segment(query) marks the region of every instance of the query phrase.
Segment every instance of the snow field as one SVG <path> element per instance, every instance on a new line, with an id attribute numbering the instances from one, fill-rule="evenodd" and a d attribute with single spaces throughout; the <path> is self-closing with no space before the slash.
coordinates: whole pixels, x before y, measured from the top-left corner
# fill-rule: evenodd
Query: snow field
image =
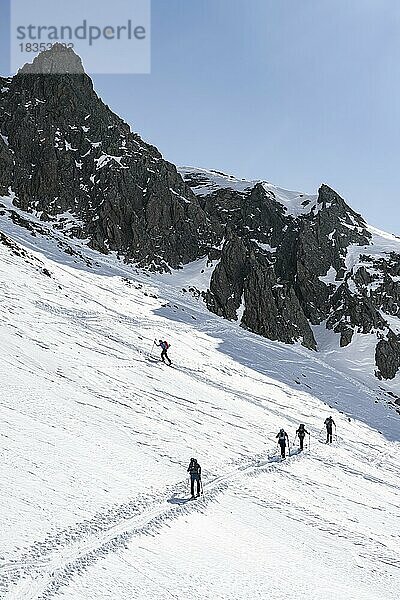
<path id="1" fill-rule="evenodd" d="M 328 352 L 320 358 L 307 350 L 266 341 L 208 313 L 200 301 L 179 289 L 190 284 L 206 285 L 207 273 L 196 274 L 204 265 L 193 265 L 175 278 L 144 275 L 86 251 L 98 264 L 92 270 L 60 253 L 53 242 L 34 238 L 6 223 L 8 234 L 29 249 L 29 258 L 17 256 L 0 243 L 1 316 L 0 331 L 1 507 L 3 516 L 0 527 L 0 596 L 6 600 L 64 598 L 71 600 L 190 598 L 230 598 L 394 600 L 400 585 L 400 493 L 399 418 L 380 398 L 379 385 L 361 371 L 346 370 L 338 360 L 330 365 Z M 282 462 L 277 456 L 275 435 L 281 426 L 288 431 L 291 440 L 300 421 L 311 431 L 311 448 Z M 188 504 L 186 468 L 192 454 L 202 463 L 205 498 Z M 157 362 L 159 349 L 150 356 L 153 338 L 165 337 L 171 344 L 172 369 Z M 338 441 L 328 448 L 324 442 L 323 421 L 331 413 L 338 426 Z M 371 427 L 378 424 L 385 435 Z M 42 274 L 45 267 L 53 277 Z"/>

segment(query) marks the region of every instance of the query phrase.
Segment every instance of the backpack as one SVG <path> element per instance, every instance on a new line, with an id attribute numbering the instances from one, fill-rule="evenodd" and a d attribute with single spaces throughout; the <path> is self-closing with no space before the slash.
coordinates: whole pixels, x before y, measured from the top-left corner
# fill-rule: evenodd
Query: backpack
<path id="1" fill-rule="evenodd" d="M 196 461 L 192 462 L 191 460 L 191 462 L 188 469 L 190 473 L 199 474 L 200 466 L 198 462 Z"/>
<path id="2" fill-rule="evenodd" d="M 167 341 L 163 341 L 162 343 L 161 341 L 161 346 L 164 351 L 167 351 L 169 347 L 169 345 Z"/>
<path id="3" fill-rule="evenodd" d="M 279 435 L 279 441 L 284 440 L 285 440 L 286 436 L 286 433 L 283 431 L 282 433 L 280 430 Z"/>
<path id="4" fill-rule="evenodd" d="M 300 438 L 305 436 L 305 428 L 304 424 L 300 424 L 297 432 Z"/>

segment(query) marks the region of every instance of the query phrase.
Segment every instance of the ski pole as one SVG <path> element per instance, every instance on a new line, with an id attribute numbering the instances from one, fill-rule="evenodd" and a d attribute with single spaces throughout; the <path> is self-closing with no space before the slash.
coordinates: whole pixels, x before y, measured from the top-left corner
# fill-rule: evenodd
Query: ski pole
<path id="1" fill-rule="evenodd" d="M 201 490 L 201 494 L 203 497 L 204 500 L 204 491 L 203 486 L 202 479 L 200 479 Z"/>
<path id="2" fill-rule="evenodd" d="M 150 357 L 152 357 L 154 347 L 155 343 L 154 339 L 153 341 L 152 348 L 151 347 Z"/>
<path id="3" fill-rule="evenodd" d="M 309 436 L 309 451 L 311 448 L 311 440 L 310 442 L 311 438 L 310 434 L 308 434 Z"/>

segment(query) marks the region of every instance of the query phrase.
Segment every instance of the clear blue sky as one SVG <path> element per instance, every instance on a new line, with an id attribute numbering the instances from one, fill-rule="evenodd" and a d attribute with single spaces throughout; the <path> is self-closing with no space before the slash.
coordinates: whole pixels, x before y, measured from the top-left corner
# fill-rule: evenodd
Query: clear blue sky
<path id="1" fill-rule="evenodd" d="M 165 157 L 175 163 L 214 168 L 246 178 L 264 178 L 280 186 L 312 192 L 324 181 L 332 186 L 374 225 L 400 235 L 400 138 L 400 2 L 396 0 L 152 0 L 152 71 L 150 75 L 94 76 L 95 87 L 103 99 L 148 141 L 158 146 Z M 2 73 L 8 73 L 7 52 L 3 50 L 0 63 Z M 0 33 L 4 44 L 7 19 L 3 19 Z M 3 8 L 8 0 L 1 0 Z"/>

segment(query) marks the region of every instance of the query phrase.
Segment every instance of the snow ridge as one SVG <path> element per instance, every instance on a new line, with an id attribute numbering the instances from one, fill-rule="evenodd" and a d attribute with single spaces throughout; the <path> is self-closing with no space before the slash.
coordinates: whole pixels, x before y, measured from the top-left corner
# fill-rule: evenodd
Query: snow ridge
<path id="1" fill-rule="evenodd" d="M 190 182 L 193 192 L 200 197 L 208 195 L 220 189 L 227 189 L 235 191 L 245 195 L 249 194 L 257 184 L 261 184 L 268 195 L 278 203 L 282 205 L 286 214 L 297 217 L 303 214 L 307 214 L 318 209 L 318 194 L 311 195 L 285 189 L 262 180 L 250 180 L 240 179 L 232 175 L 228 175 L 218 171 L 202 169 L 191 167 L 180 167 L 178 170 L 185 181 Z"/>

